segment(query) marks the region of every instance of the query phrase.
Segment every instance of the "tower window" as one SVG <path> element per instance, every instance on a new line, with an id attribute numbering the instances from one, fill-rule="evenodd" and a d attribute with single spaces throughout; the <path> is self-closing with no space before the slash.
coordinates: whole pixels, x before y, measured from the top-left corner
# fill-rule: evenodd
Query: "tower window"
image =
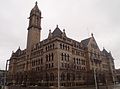
<path id="1" fill-rule="evenodd" d="M 54 60 L 54 56 L 52 52 L 52 62 Z"/>
<path id="2" fill-rule="evenodd" d="M 48 61 L 48 55 L 46 55 L 46 61 Z"/>

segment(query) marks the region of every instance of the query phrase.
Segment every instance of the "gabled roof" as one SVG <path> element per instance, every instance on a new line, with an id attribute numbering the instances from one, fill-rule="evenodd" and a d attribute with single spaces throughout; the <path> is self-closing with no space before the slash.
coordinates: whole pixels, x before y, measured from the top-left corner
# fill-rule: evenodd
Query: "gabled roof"
<path id="1" fill-rule="evenodd" d="M 103 47 L 102 54 L 104 55 L 108 57 L 109 57 L 109 58 L 114 60 L 114 59 L 111 54 L 111 52 L 109 52 L 104 48 Z"/>
<path id="2" fill-rule="evenodd" d="M 57 26 L 53 32 L 52 34 L 54 38 L 55 37 L 57 36 L 60 37 L 62 36 L 62 31 L 58 28 L 58 24 Z"/>
<path id="3" fill-rule="evenodd" d="M 15 53 L 17 53 L 17 54 L 21 52 L 20 46 Z"/>
<path id="4" fill-rule="evenodd" d="M 91 37 L 84 40 L 81 41 L 81 42 L 84 47 L 87 47 L 88 44 L 91 38 Z"/>
<path id="5" fill-rule="evenodd" d="M 106 51 L 107 50 L 103 48 L 102 53 L 106 54 L 106 55 L 110 54 Z"/>

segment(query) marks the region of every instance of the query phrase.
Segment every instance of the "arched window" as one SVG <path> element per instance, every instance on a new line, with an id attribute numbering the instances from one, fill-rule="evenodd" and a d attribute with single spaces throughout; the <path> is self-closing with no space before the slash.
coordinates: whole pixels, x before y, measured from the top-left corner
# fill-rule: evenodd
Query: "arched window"
<path id="1" fill-rule="evenodd" d="M 63 50 L 65 46 L 64 45 L 63 43 Z"/>
<path id="2" fill-rule="evenodd" d="M 67 80 L 70 80 L 70 73 L 67 73 Z"/>
<path id="3" fill-rule="evenodd" d="M 54 43 L 53 45 L 53 50 L 54 48 Z"/>
<path id="4" fill-rule="evenodd" d="M 49 54 L 48 62 L 49 61 L 51 61 L 51 55 Z"/>
<path id="5" fill-rule="evenodd" d="M 46 55 L 46 63 L 48 60 L 48 55 Z"/>
<path id="6" fill-rule="evenodd" d="M 65 81 L 65 74 L 63 72 L 61 75 L 61 81 Z"/>
<path id="7" fill-rule="evenodd" d="M 68 47 L 68 52 L 69 50 L 69 45 Z"/>
<path id="8" fill-rule="evenodd" d="M 77 76 L 78 80 L 81 80 L 82 76 L 81 78 L 81 74 L 78 73 Z"/>
<path id="9" fill-rule="evenodd" d="M 64 56 L 65 57 L 65 61 L 66 61 L 67 55 L 66 53 Z"/>
<path id="10" fill-rule="evenodd" d="M 50 45 L 50 49 L 52 49 L 52 45 Z"/>
<path id="11" fill-rule="evenodd" d="M 75 80 L 75 74 L 72 74 L 72 80 Z"/>
<path id="12" fill-rule="evenodd" d="M 45 76 L 47 82 L 48 80 L 49 82 L 49 75 L 50 74 L 46 73 L 46 78 Z"/>
<path id="13" fill-rule="evenodd" d="M 60 44 L 60 49 L 62 49 L 62 44 Z"/>
<path id="14" fill-rule="evenodd" d="M 54 81 L 54 74 L 52 73 L 50 73 L 50 81 Z"/>
<path id="15" fill-rule="evenodd" d="M 69 61 L 69 54 L 67 54 L 67 58 L 68 56 L 67 61 Z"/>
<path id="16" fill-rule="evenodd" d="M 64 54 L 62 53 L 61 55 L 62 59 L 61 59 L 63 62 L 63 58 Z"/>
<path id="17" fill-rule="evenodd" d="M 46 50 L 47 52 L 47 48 L 46 46 Z"/>
<path id="18" fill-rule="evenodd" d="M 52 52 L 52 62 L 54 60 L 54 56 Z"/>
<path id="19" fill-rule="evenodd" d="M 43 82 L 43 74 L 40 74 L 39 78 L 41 82 L 42 80 Z"/>

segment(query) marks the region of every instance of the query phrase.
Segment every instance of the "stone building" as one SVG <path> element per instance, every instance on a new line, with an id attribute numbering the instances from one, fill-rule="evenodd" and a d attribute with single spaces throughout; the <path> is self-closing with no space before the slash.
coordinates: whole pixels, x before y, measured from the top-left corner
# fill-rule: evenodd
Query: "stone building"
<path id="1" fill-rule="evenodd" d="M 77 41 L 68 37 L 66 33 L 64 28 L 62 32 L 60 29 L 57 25 L 53 32 L 49 31 L 48 37 L 44 40 L 40 40 L 41 34 L 41 12 L 38 7 L 37 2 L 32 10 L 31 9 L 29 20 L 28 33 L 27 44 L 26 49 L 22 50 L 19 47 L 16 52 L 13 52 L 10 59 L 9 60 L 9 67 L 7 77 L 7 83 L 10 84 L 14 84 L 19 85 L 24 84 L 29 85 L 50 86 L 56 86 L 54 87 L 61 86 L 79 86 L 89 84 L 94 84 L 94 75 L 96 75 L 97 81 L 99 83 L 105 83 L 107 79 L 108 83 L 113 83 L 115 78 L 114 69 L 115 71 L 114 64 L 114 60 L 110 52 L 108 52 L 104 49 L 101 51 L 98 46 L 92 33 L 88 39 L 86 39 L 81 41 Z"/>
<path id="2" fill-rule="evenodd" d="M 116 69 L 116 83 L 120 83 L 120 69 Z"/>
<path id="3" fill-rule="evenodd" d="M 5 75 L 5 70 L 0 70 L 0 86 L 3 85 L 4 85 Z"/>

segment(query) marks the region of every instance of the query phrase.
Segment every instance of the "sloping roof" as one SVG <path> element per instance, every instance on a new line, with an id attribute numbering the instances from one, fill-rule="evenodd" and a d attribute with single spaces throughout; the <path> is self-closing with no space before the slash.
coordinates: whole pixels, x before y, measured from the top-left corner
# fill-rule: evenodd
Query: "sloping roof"
<path id="1" fill-rule="evenodd" d="M 103 54 L 107 55 L 110 54 L 106 51 L 107 50 L 103 48 L 102 53 L 105 53 Z"/>
<path id="2" fill-rule="evenodd" d="M 37 11 L 40 15 L 41 13 L 41 12 L 38 7 L 37 2 L 36 2 L 34 7 L 31 11 L 30 15 L 36 14 Z"/>
<path id="3" fill-rule="evenodd" d="M 62 36 L 62 31 L 58 28 L 58 24 L 57 26 L 53 32 L 52 34 L 54 38 L 55 37 L 58 36 L 58 37 Z"/>
<path id="4" fill-rule="evenodd" d="M 19 54 L 17 53 L 21 52 L 20 46 L 15 53 Z"/>
<path id="5" fill-rule="evenodd" d="M 81 41 L 81 42 L 84 47 L 88 47 L 87 46 L 91 38 L 87 38 L 87 39 Z"/>

